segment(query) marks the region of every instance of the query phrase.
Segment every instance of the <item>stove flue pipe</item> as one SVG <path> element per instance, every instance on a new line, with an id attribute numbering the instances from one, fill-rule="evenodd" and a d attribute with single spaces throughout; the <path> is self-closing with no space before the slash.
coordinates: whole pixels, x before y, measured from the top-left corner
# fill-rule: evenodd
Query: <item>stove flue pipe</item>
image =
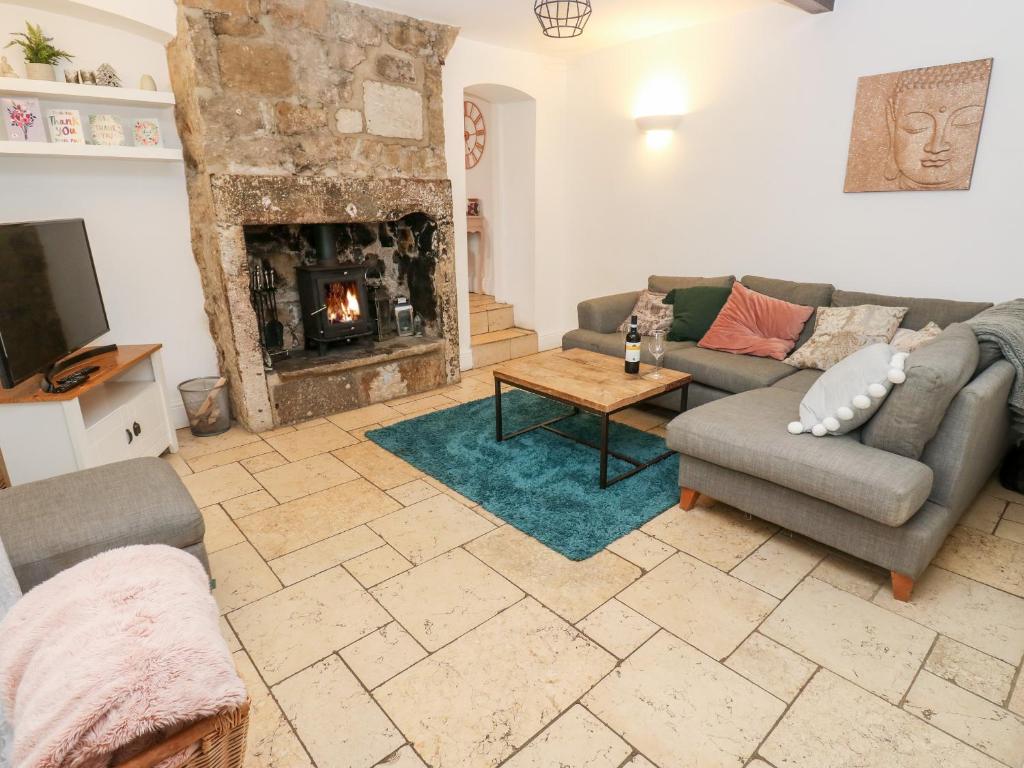
<path id="1" fill-rule="evenodd" d="M 317 255 L 317 263 L 326 266 L 334 266 L 338 265 L 337 253 L 336 224 L 317 224 L 312 226 L 313 245 Z"/>

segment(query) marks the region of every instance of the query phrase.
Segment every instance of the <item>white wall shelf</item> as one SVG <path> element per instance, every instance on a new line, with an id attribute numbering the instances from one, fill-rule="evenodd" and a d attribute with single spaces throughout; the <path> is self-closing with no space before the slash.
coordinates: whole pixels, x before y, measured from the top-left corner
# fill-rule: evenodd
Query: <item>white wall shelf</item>
<path id="1" fill-rule="evenodd" d="M 71 157 L 105 159 L 121 159 L 144 160 L 172 162 L 181 161 L 183 157 L 181 149 L 164 147 L 108 146 L 81 144 L 67 144 L 36 142 L 5 141 L 0 141 L 0 156 Z"/>
<path id="2" fill-rule="evenodd" d="M 49 100 L 65 100 L 79 102 L 96 102 L 130 106 L 169 107 L 175 104 L 174 94 L 170 92 L 144 90 L 61 82 L 32 80 L 17 78 L 0 78 L 0 95 L 16 95 L 29 96 Z"/>

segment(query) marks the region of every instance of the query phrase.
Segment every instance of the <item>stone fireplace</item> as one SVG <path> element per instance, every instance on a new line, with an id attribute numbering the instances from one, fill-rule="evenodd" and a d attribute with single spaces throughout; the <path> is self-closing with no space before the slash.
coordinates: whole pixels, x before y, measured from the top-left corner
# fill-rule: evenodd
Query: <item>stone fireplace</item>
<path id="1" fill-rule="evenodd" d="M 223 374 L 228 378 L 234 415 L 247 429 L 262 430 L 422 391 L 459 380 L 459 366 L 451 191 L 445 163 L 440 69 L 456 33 L 452 28 L 336 0 L 180 0 L 178 36 L 168 49 L 178 121 L 186 156 L 193 244 Z M 376 291 L 409 298 L 418 318 L 419 335 L 381 338 L 367 321 L 372 296 L 356 291 L 355 298 L 367 303 L 357 313 L 343 311 L 326 327 L 313 312 L 327 312 L 354 298 L 312 277 L 303 310 L 299 276 L 336 266 L 349 276 L 373 274 Z M 276 288 L 273 320 L 280 322 L 272 350 L 250 294 L 251 280 L 271 272 Z"/>

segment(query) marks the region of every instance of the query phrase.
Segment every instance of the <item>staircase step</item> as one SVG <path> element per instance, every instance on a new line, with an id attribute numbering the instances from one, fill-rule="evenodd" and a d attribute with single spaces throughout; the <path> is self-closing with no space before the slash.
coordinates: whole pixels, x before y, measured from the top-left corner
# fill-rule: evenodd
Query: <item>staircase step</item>
<path id="1" fill-rule="evenodd" d="M 470 309 L 471 334 L 479 334 L 512 328 L 514 324 L 514 309 L 512 305 L 500 303 L 493 303 Z"/>
<path id="2" fill-rule="evenodd" d="M 470 293 L 469 296 L 471 310 L 474 306 L 481 305 L 492 304 L 496 302 L 495 297 L 491 295 Z"/>
<path id="3" fill-rule="evenodd" d="M 538 351 L 538 337 L 534 331 L 513 327 L 472 335 L 471 339 L 474 367 L 484 367 L 516 358 L 534 354 Z"/>

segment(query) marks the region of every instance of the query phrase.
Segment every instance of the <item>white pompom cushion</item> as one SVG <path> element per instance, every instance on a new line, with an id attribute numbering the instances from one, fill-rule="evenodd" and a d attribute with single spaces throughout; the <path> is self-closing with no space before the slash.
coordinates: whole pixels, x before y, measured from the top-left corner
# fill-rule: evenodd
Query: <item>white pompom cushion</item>
<path id="1" fill-rule="evenodd" d="M 889 344 L 878 343 L 866 347 L 850 355 L 828 369 L 812 386 L 801 401 L 799 411 L 800 420 L 789 424 L 788 429 L 791 434 L 810 433 L 820 438 L 830 434 L 841 435 L 858 428 L 868 421 L 880 407 L 894 386 L 905 381 L 904 365 L 908 353 L 898 352 Z"/>

